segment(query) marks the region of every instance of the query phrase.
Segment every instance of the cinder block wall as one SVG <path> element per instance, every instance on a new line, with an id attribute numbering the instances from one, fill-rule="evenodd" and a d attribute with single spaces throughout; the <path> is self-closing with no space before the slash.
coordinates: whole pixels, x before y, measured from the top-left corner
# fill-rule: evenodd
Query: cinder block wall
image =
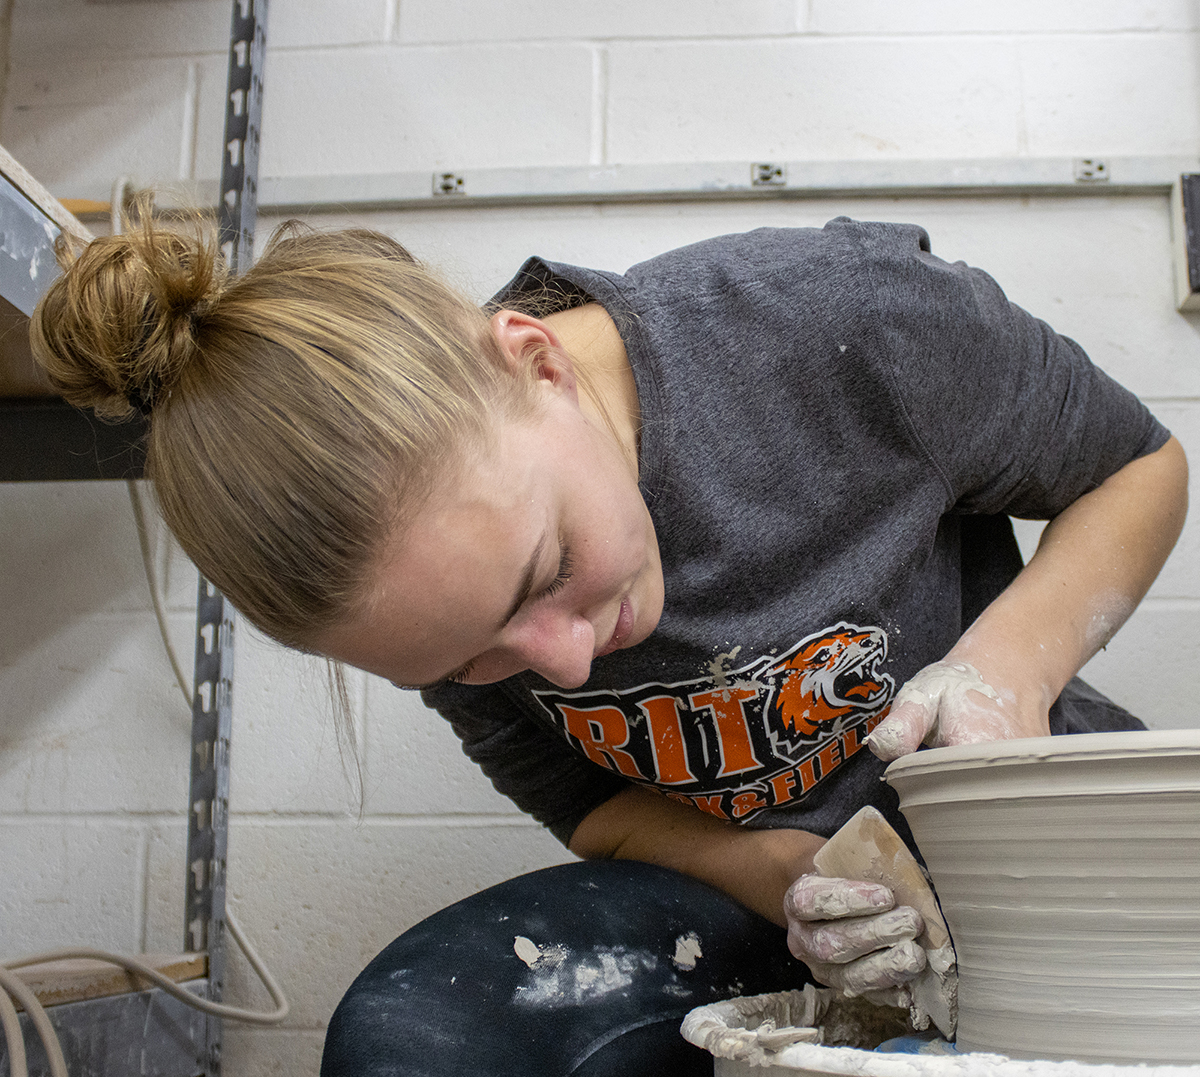
<path id="1" fill-rule="evenodd" d="M 1200 154 L 1197 17 L 1191 0 L 1018 0 L 1003 4 L 862 0 L 559 0 L 276 0 L 271 11 L 262 172 L 276 176 L 520 166 L 711 161 Z M 128 950 L 177 948 L 181 942 L 188 719 L 154 626 L 124 486 L 99 484 L 0 485 L 0 956 L 74 942 Z M 283 1030 L 227 1029 L 227 1074 L 316 1073 L 324 1024 L 350 978 L 399 931 L 453 899 L 511 875 L 568 858 L 555 842 L 512 810 L 463 759 L 451 734 L 412 697 L 366 677 L 352 677 L 363 804 L 338 752 L 321 664 L 286 653 L 243 627 L 237 649 L 229 885 L 231 902 L 296 1002 Z M 1101 365 L 1145 397 L 1200 462 L 1200 325 L 1173 310 L 1167 199 L 1151 197 L 864 200 L 394 212 L 352 218 L 390 231 L 482 300 L 531 252 L 616 269 L 681 242 L 764 223 L 820 224 L 837 213 L 924 223 L 939 254 L 984 266 L 1024 305 L 1081 341 Z M 140 2 L 13 0 L 0 140 L 60 197 L 95 196 L 123 173 L 144 184 L 211 178 L 219 172 L 228 0 Z M 1200 658 L 1200 532 L 1192 525 L 1151 596 L 1086 675 L 1156 727 L 1197 726 L 1191 675 Z M 190 664 L 194 572 L 160 532 L 154 556 L 169 602 L 171 635 Z M 264 1002 L 244 962 L 233 956 L 229 994 L 238 1002 Z"/>

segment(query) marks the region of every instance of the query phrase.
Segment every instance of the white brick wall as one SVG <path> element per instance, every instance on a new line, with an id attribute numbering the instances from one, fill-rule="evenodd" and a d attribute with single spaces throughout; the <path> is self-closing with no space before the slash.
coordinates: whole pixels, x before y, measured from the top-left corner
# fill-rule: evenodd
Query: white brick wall
<path id="1" fill-rule="evenodd" d="M 274 175 L 623 162 L 1200 153 L 1196 10 L 1190 0 L 1017 0 L 1002 4 L 852 0 L 564 0 L 553 5 L 522 0 L 274 0 L 270 27 L 262 171 Z M 176 947 L 181 939 L 187 719 L 156 635 L 123 486 L 98 484 L 0 486 L 0 955 L 74 941 L 127 949 Z M 229 885 L 231 901 L 296 1001 L 284 1030 L 228 1029 L 225 1070 L 231 1075 L 316 1073 L 324 1024 L 346 983 L 393 935 L 458 896 L 567 855 L 504 801 L 462 757 L 447 726 L 412 697 L 358 674 L 351 677 L 362 772 L 362 821 L 353 766 L 343 768 L 319 662 L 286 653 L 245 628 L 237 652 Z M 1166 199 L 1148 197 L 895 200 L 889 199 L 397 212 L 355 217 L 395 234 L 479 299 L 491 293 L 531 251 L 614 270 L 679 243 L 766 223 L 818 225 L 837 213 L 924 223 L 939 254 L 986 267 L 1016 300 L 1081 341 L 1101 365 L 1145 397 L 1200 462 L 1198 320 L 1173 311 Z M 228 0 L 87 3 L 82 0 L 15 0 L 0 141 L 63 198 L 104 188 L 122 172 L 144 183 L 211 178 L 218 172 Z M 1191 526 L 1146 603 L 1087 672 L 1095 684 L 1160 727 L 1198 725 L 1190 676 L 1200 657 L 1200 528 Z M 194 573 L 160 535 L 156 554 L 171 609 L 171 630 L 189 667 Z M 232 958 L 230 996 L 264 1002 L 243 961 Z"/>

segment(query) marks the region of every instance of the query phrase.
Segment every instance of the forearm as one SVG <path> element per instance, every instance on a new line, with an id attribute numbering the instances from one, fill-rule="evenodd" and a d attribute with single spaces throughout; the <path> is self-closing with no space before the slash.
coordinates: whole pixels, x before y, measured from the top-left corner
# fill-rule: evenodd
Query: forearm
<path id="1" fill-rule="evenodd" d="M 1157 452 L 1132 462 L 1069 507 L 1046 526 L 1038 550 L 1016 580 L 990 605 L 947 656 L 947 661 L 971 663 L 1010 707 L 1027 716 L 1044 715 L 1065 684 L 1106 643 L 1138 604 L 1161 568 L 1178 537 L 1186 512 L 1187 465 L 1181 448 L 1173 438 Z"/>
<path id="2" fill-rule="evenodd" d="M 634 859 L 667 867 L 695 877 L 731 895 L 740 903 L 780 925 L 786 924 L 782 899 L 786 891 L 799 875 L 813 871 L 812 858 L 825 839 L 796 829 L 753 830 L 723 821 L 641 787 L 631 786 L 591 812 L 577 828 L 570 842 L 570 850 L 585 859 L 602 858 Z"/>

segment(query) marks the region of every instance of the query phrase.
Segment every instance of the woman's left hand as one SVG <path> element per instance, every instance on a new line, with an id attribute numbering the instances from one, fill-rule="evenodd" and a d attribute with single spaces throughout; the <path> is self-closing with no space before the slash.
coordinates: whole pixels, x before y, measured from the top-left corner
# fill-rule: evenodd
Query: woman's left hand
<path id="1" fill-rule="evenodd" d="M 888 717 L 865 740 L 876 756 L 888 762 L 915 751 L 923 744 L 935 747 L 1049 735 L 1048 713 L 1040 708 L 1021 708 L 1010 691 L 1006 697 L 985 681 L 979 670 L 969 663 L 944 660 L 925 667 L 903 686 L 893 701 Z"/>

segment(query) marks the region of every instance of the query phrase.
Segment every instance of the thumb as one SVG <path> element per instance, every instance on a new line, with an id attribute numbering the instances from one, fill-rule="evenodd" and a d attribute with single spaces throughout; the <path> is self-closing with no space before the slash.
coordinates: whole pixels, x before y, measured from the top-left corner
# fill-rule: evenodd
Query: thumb
<path id="1" fill-rule="evenodd" d="M 937 713 L 936 699 L 926 703 L 911 700 L 894 705 L 886 719 L 867 737 L 865 742 L 878 758 L 888 762 L 917 751 L 936 723 Z"/>

